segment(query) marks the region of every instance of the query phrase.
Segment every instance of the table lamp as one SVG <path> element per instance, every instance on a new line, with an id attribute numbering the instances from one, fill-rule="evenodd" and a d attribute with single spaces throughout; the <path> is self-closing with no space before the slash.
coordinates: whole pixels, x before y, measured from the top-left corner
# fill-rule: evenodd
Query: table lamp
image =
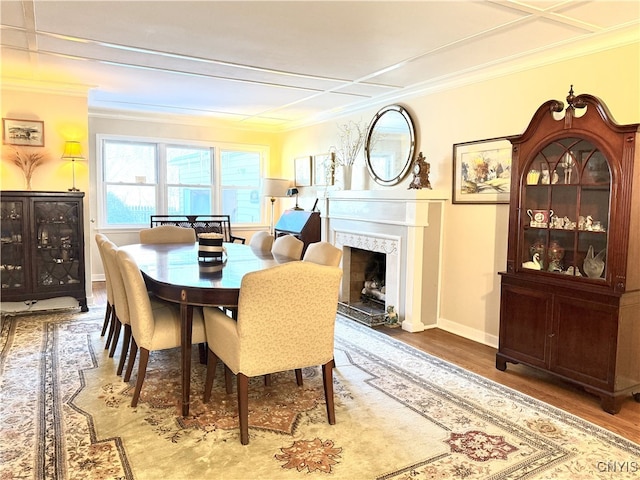
<path id="1" fill-rule="evenodd" d="M 289 189 L 290 183 L 288 179 L 264 178 L 262 181 L 262 196 L 270 198 L 271 204 L 270 235 L 274 236 L 274 206 L 276 197 L 283 197 L 287 195 L 287 190 Z"/>
<path id="2" fill-rule="evenodd" d="M 61 159 L 66 160 L 71 160 L 72 164 L 73 186 L 67 191 L 80 191 L 75 185 L 75 161 L 84 161 L 85 157 L 82 154 L 82 148 L 80 142 L 76 141 L 66 141 L 63 155 L 62 155 Z"/>
<path id="3" fill-rule="evenodd" d="M 293 187 L 294 188 L 289 188 L 286 193 L 287 196 L 290 197 L 295 195 L 296 199 L 294 210 L 303 210 L 302 208 L 298 206 L 298 197 L 299 191 L 297 188 Z"/>

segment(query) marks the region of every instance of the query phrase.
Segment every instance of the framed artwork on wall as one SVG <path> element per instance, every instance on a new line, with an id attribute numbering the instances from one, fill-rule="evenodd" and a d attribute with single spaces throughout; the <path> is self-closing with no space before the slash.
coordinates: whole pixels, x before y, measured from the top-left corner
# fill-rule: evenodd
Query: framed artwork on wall
<path id="1" fill-rule="evenodd" d="M 311 186 L 311 164 L 312 156 L 306 156 L 304 157 L 299 157 L 294 159 L 295 177 L 295 186 L 300 187 Z"/>
<path id="2" fill-rule="evenodd" d="M 39 121 L 3 118 L 3 144 L 26 146 L 44 147 L 44 121 Z"/>
<path id="3" fill-rule="evenodd" d="M 313 183 L 317 186 L 330 186 L 334 184 L 335 156 L 335 152 L 316 155 L 313 158 Z"/>
<path id="4" fill-rule="evenodd" d="M 507 136 L 489 139 L 453 144 L 453 191 L 452 200 L 454 204 L 492 204 L 509 203 L 510 197 L 512 147 Z"/>

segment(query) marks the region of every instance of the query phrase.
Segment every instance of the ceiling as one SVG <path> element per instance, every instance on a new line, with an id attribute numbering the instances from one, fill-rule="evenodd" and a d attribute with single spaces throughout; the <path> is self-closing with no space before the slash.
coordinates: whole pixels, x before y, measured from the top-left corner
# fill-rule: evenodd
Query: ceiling
<path id="1" fill-rule="evenodd" d="M 112 109 L 221 118 L 256 128 L 283 130 L 363 109 L 398 101 L 407 96 L 470 81 L 486 76 L 615 46 L 640 41 L 640 2 L 636 0 L 610 1 L 288 1 L 102 1 L 2 0 L 0 14 L 3 82 L 15 85 L 66 85 L 88 90 L 89 110 Z"/>

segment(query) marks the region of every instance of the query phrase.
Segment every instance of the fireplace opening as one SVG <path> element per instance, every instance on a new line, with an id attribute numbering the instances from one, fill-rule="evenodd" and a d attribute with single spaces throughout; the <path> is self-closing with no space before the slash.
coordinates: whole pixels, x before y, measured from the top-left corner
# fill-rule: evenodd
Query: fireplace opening
<path id="1" fill-rule="evenodd" d="M 370 326 L 380 325 L 385 323 L 386 278 L 385 277 L 387 256 L 383 253 L 360 249 L 350 247 L 349 284 L 349 294 L 347 299 L 339 304 L 339 311 L 346 316 Z"/>

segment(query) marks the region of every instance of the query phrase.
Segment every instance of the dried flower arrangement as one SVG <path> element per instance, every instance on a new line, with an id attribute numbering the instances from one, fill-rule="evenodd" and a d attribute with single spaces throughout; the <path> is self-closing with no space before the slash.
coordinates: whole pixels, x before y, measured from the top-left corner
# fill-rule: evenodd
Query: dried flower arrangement
<path id="1" fill-rule="evenodd" d="M 40 150 L 27 149 L 11 148 L 12 152 L 10 156 L 13 163 L 21 169 L 26 181 L 26 190 L 31 190 L 31 179 L 35 170 L 44 163 L 49 160 L 48 155 L 44 152 Z"/>
<path id="2" fill-rule="evenodd" d="M 331 149 L 335 151 L 336 157 L 336 166 L 353 166 L 359 153 L 362 149 L 366 140 L 367 126 L 360 122 L 350 121 L 346 123 L 338 125 L 338 146 Z"/>

